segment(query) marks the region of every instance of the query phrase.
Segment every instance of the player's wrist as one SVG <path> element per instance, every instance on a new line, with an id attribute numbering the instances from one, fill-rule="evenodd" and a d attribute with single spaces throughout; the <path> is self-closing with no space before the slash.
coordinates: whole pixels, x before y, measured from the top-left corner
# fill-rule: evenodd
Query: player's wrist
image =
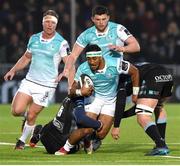
<path id="1" fill-rule="evenodd" d="M 140 88 L 138 87 L 133 87 L 133 95 L 138 95 L 139 91 Z"/>

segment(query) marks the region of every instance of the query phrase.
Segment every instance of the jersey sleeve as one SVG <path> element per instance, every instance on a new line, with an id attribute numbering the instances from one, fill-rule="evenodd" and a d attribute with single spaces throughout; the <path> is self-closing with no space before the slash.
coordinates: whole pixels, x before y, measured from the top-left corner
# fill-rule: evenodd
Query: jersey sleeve
<path id="1" fill-rule="evenodd" d="M 88 42 L 86 39 L 86 32 L 82 32 L 84 33 L 81 33 L 79 37 L 77 38 L 76 43 L 80 46 L 84 48 L 87 46 Z"/>
<path id="2" fill-rule="evenodd" d="M 66 40 L 62 41 L 60 48 L 59 54 L 60 52 L 61 57 L 64 57 L 70 54 L 70 48 L 68 43 Z"/>
<path id="3" fill-rule="evenodd" d="M 119 73 L 120 74 L 128 74 L 128 72 L 130 67 L 130 63 L 127 61 L 121 60 L 123 59 L 118 59 L 117 64 L 117 70 Z"/>
<path id="4" fill-rule="evenodd" d="M 124 26 L 119 24 L 117 27 L 117 34 L 120 39 L 121 39 L 124 43 L 126 39 L 127 40 L 131 35 L 132 37 L 132 35 Z"/>
<path id="5" fill-rule="evenodd" d="M 31 36 L 28 42 L 27 47 L 27 52 L 31 53 L 33 51 L 31 50 L 32 40 L 33 36 Z"/>

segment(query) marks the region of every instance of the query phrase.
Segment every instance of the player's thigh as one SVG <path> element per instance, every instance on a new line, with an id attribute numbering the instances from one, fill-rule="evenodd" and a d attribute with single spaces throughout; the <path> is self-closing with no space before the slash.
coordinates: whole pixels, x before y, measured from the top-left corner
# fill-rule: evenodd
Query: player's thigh
<path id="1" fill-rule="evenodd" d="M 98 116 L 97 114 L 90 112 L 86 112 L 86 115 L 91 118 L 96 120 Z"/>
<path id="2" fill-rule="evenodd" d="M 137 104 L 148 106 L 146 107 L 151 107 L 153 110 L 155 108 L 158 102 L 158 99 L 148 98 L 138 98 L 137 103 L 135 104 L 139 105 Z"/>
<path id="3" fill-rule="evenodd" d="M 99 115 L 104 104 L 104 101 L 98 98 L 94 98 L 94 101 L 93 99 L 92 103 L 85 105 L 85 110 L 86 114 L 90 115 L 91 118 L 92 116 L 92 118 L 96 116 L 97 117 Z"/>
<path id="4" fill-rule="evenodd" d="M 22 92 L 18 91 L 14 97 L 12 103 L 12 113 L 17 114 L 24 112 L 29 104 L 32 102 L 32 97 L 27 94 L 26 94 Z"/>

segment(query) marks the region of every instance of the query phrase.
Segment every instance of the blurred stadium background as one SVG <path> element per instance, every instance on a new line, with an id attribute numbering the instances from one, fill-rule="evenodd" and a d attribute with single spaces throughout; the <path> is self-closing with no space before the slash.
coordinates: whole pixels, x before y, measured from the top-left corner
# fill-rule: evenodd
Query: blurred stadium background
<path id="1" fill-rule="evenodd" d="M 180 0 L 110 0 L 40 0 L 17 0 L 19 1 L 11 0 L 0 0 L 0 79 L 0 103 L 10 103 L 17 89 L 21 79 L 25 76 L 26 71 L 22 71 L 16 76 L 14 80 L 8 82 L 4 82 L 3 79 L 4 74 L 14 65 L 26 49 L 26 45 L 29 38 L 33 33 L 36 33 L 42 30 L 42 13 L 48 9 L 54 9 L 58 13 L 60 17 L 57 30 L 59 32 L 68 40 L 71 45 L 71 49 L 78 35 L 92 24 L 90 20 L 91 14 L 91 10 L 95 5 L 99 4 L 107 6 L 111 13 L 111 20 L 124 25 L 139 41 L 141 48 L 141 52 L 137 54 L 124 56 L 131 62 L 140 62 L 144 61 L 162 64 L 171 69 L 175 77 L 175 84 L 174 93 L 171 102 L 180 102 Z M 58 86 L 54 102 L 60 102 L 67 95 L 67 83 L 64 79 Z M 78 64 L 84 60 L 82 55 L 78 60 Z M 62 69 L 63 65 L 60 68 Z"/>

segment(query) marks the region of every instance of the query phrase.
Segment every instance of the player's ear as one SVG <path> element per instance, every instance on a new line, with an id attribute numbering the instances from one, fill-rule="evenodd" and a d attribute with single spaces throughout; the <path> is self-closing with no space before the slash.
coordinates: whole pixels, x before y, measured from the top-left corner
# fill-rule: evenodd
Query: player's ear
<path id="1" fill-rule="evenodd" d="M 92 15 L 91 20 L 94 24 L 94 17 Z"/>

